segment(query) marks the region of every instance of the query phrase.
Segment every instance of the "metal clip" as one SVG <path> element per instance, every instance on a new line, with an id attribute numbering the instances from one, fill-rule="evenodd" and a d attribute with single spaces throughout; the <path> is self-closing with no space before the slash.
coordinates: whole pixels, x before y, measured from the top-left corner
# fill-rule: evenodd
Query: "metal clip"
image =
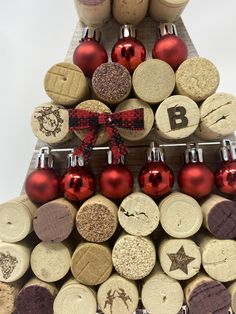
<path id="1" fill-rule="evenodd" d="M 147 151 L 146 156 L 147 161 L 150 162 L 156 162 L 160 161 L 164 162 L 164 150 L 160 147 L 153 141 L 150 144 L 150 146 Z"/>
<path id="2" fill-rule="evenodd" d="M 169 34 L 177 36 L 178 34 L 177 35 L 177 30 L 175 24 L 171 23 L 162 23 L 158 26 L 157 33 L 158 38 L 160 38 L 164 36 L 169 35 Z"/>
<path id="3" fill-rule="evenodd" d="M 231 161 L 236 160 L 236 141 L 232 141 L 228 139 L 223 139 L 222 142 L 222 147 L 220 148 L 220 152 L 221 160 L 224 161 Z"/>
<path id="4" fill-rule="evenodd" d="M 137 34 L 137 30 L 136 29 L 133 25 L 126 24 L 120 28 L 119 37 L 120 39 L 125 38 L 130 38 L 128 37 L 135 38 L 136 38 Z"/>
<path id="5" fill-rule="evenodd" d="M 101 38 L 101 31 L 100 31 L 97 29 L 91 26 L 86 26 L 85 28 L 84 26 L 82 33 L 82 37 L 81 41 L 83 41 L 87 39 L 93 39 L 98 42 L 100 42 Z"/>
<path id="6" fill-rule="evenodd" d="M 108 150 L 107 155 L 107 162 L 109 165 L 113 164 L 113 155 L 111 150 Z M 125 164 L 125 156 L 122 156 L 119 158 L 119 162 L 117 163 L 121 164 Z"/>
<path id="7" fill-rule="evenodd" d="M 234 313 L 231 307 L 230 307 L 227 313 L 228 314 L 234 314 Z"/>
<path id="8" fill-rule="evenodd" d="M 84 159 L 82 155 L 75 155 L 73 151 L 72 153 L 68 154 L 67 157 L 67 168 L 79 166 L 82 167 L 85 165 Z"/>
<path id="9" fill-rule="evenodd" d="M 191 163 L 203 162 L 203 149 L 199 147 L 199 144 L 197 143 L 187 143 L 187 149 L 185 151 L 185 160 L 186 164 Z"/>
<path id="10" fill-rule="evenodd" d="M 54 164 L 54 160 L 53 156 L 49 147 L 46 146 L 41 148 L 37 157 L 36 166 L 39 168 L 53 168 Z"/>

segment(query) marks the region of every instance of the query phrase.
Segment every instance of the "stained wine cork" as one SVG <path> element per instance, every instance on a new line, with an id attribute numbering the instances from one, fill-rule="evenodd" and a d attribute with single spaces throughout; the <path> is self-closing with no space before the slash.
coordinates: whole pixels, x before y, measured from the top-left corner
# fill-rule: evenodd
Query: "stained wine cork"
<path id="1" fill-rule="evenodd" d="M 52 145 L 65 142 L 73 137 L 73 133 L 69 129 L 69 115 L 68 110 L 60 106 L 53 104 L 53 102 L 49 102 L 41 105 L 35 108 L 32 114 L 31 119 L 31 127 L 34 134 L 38 139 L 48 144 Z"/>
<path id="2" fill-rule="evenodd" d="M 74 1 L 79 18 L 81 22 L 82 22 L 87 26 L 94 26 L 96 27 L 101 26 L 106 23 L 105 22 L 109 20 L 110 16 L 111 6 L 111 1 L 109 0 L 74 0 Z"/>
<path id="3" fill-rule="evenodd" d="M 189 0 L 150 0 L 149 12 L 152 18 L 158 22 L 163 21 L 173 22 L 179 19 Z"/>
<path id="4" fill-rule="evenodd" d="M 143 139 L 148 135 L 152 128 L 154 121 L 154 115 L 152 110 L 150 106 L 145 102 L 139 99 L 133 98 L 132 99 L 128 99 L 119 104 L 116 109 L 116 112 L 126 111 L 127 110 L 138 109 L 142 108 L 144 112 L 144 129 L 139 131 L 135 130 L 131 130 L 122 128 L 118 128 L 118 130 L 121 136 L 127 140 L 132 141 L 137 141 Z"/>
<path id="5" fill-rule="evenodd" d="M 189 239 L 166 239 L 161 242 L 159 249 L 159 258 L 161 266 L 164 272 L 169 276 L 175 279 L 180 280 L 185 280 L 190 278 L 196 275 L 199 271 L 201 264 L 201 255 L 199 247 L 197 246 L 195 242 Z"/>
<path id="6" fill-rule="evenodd" d="M 55 65 L 50 68 L 47 73 L 44 80 L 44 87 L 47 94 L 56 104 L 60 104 L 66 106 L 71 106 L 79 103 L 79 102 L 88 98 L 89 92 L 87 81 L 81 69 L 75 65 L 70 63 L 63 62 Z"/>
<path id="7" fill-rule="evenodd" d="M 21 288 L 21 286 L 19 282 L 9 283 L 0 282 L 0 314 L 11 314 L 14 312 L 15 308 L 15 301 Z"/>
<path id="8" fill-rule="evenodd" d="M 210 196 L 200 203 L 202 209 L 204 220 L 204 224 L 207 229 L 216 237 L 222 239 L 232 239 L 236 238 L 236 203 L 228 199 L 215 194 L 211 194 Z"/>
<path id="9" fill-rule="evenodd" d="M 16 300 L 16 314 L 30 314 L 32 313 L 37 314 L 53 314 L 53 305 L 54 299 L 58 291 L 55 285 L 44 282 L 34 277 L 28 282 L 27 282 L 20 292 Z"/>
<path id="10" fill-rule="evenodd" d="M 83 102 L 82 102 L 75 108 L 78 109 L 85 110 L 98 113 L 111 113 L 111 110 L 106 105 L 101 102 L 97 100 L 88 100 Z M 108 133 L 107 132 L 106 127 L 100 125 L 98 131 L 96 135 L 97 136 L 96 145 L 101 145 L 106 143 L 109 139 Z M 79 130 L 75 131 L 75 134 L 82 140 L 89 131 L 89 129 L 82 129 L 84 130 Z"/>
<path id="11" fill-rule="evenodd" d="M 23 277 L 24 273 L 25 274 L 29 267 L 30 261 L 30 249 L 25 242 L 12 243 L 0 242 L 0 281 L 5 282 L 13 282 Z"/>
<path id="12" fill-rule="evenodd" d="M 57 281 L 61 279 L 66 275 L 70 268 L 71 262 L 71 250 L 68 244 L 62 243 L 56 243 L 40 242 L 33 250 L 31 256 L 31 266 L 32 270 L 37 277 L 41 280 L 48 282 L 53 282 Z"/>
<path id="13" fill-rule="evenodd" d="M 178 281 L 168 276 L 162 271 L 160 266 L 156 264 L 156 266 L 150 275 L 143 281 L 141 296 L 142 302 L 145 308 L 149 314 L 163 314 L 161 313 L 175 314 L 179 312 L 183 304 L 183 289 Z"/>
<path id="14" fill-rule="evenodd" d="M 216 93 L 206 99 L 202 104 L 200 108 L 200 114 L 201 118 L 200 122 L 199 127 L 196 132 L 197 136 L 207 140 L 210 140 L 224 137 L 232 133 L 236 130 L 236 96 L 226 93 Z"/>
<path id="15" fill-rule="evenodd" d="M 191 236 L 197 233 L 202 225 L 203 217 L 202 211 L 200 206 L 197 201 L 193 198 L 189 196 L 179 192 L 174 192 L 162 200 L 159 205 L 160 211 L 160 221 L 162 226 L 166 233 L 173 237 L 178 238 L 186 238 Z"/>
<path id="16" fill-rule="evenodd" d="M 155 114 L 155 119 L 157 130 L 157 132 L 161 137 L 169 139 L 176 140 L 188 137 L 195 132 L 199 124 L 200 118 L 200 112 L 197 104 L 192 100 L 188 97 L 179 95 L 175 95 L 167 98 L 159 105 L 157 110 Z"/>
<path id="17" fill-rule="evenodd" d="M 221 240 L 205 235 L 198 235 L 197 240 L 200 246 L 202 257 L 202 264 L 207 274 L 214 279 L 222 282 L 226 282 L 231 281 L 236 279 L 236 241 L 232 240 Z"/>
<path id="18" fill-rule="evenodd" d="M 119 222 L 122 227 L 127 233 L 138 236 L 145 236 L 149 235 L 158 227 L 159 221 L 159 209 L 155 202 L 152 199 L 152 198 L 143 193 L 139 192 L 136 192 L 129 195 L 124 199 L 120 205 L 118 213 Z"/>
<path id="19" fill-rule="evenodd" d="M 165 98 L 169 97 L 173 90 L 175 86 L 175 74 L 173 70 L 170 65 L 163 61 L 156 59 L 149 59 L 140 64 L 135 70 L 133 74 L 132 81 L 134 92 L 137 97 L 151 104 L 155 104 L 160 102 L 164 100 Z"/>
<path id="20" fill-rule="evenodd" d="M 231 307 L 234 313 L 236 313 L 236 281 L 233 282 L 233 284 L 232 282 L 228 288 L 229 294 L 230 292 L 231 302 Z"/>
<path id="21" fill-rule="evenodd" d="M 99 287 L 97 296 L 98 300 L 98 304 L 104 314 L 133 314 L 137 307 L 138 307 L 139 295 L 137 286 L 135 282 L 124 278 L 116 274 L 114 274 L 106 281 Z"/>
<path id="22" fill-rule="evenodd" d="M 230 298 L 229 294 L 227 290 L 222 283 L 214 280 L 204 274 L 200 274 L 191 280 L 190 280 L 184 290 L 185 294 L 185 298 L 189 308 L 191 314 L 200 314 L 213 313 L 226 314 L 230 306 Z"/>
<path id="23" fill-rule="evenodd" d="M 115 244 L 113 248 L 112 255 L 112 259 L 113 265 L 118 273 L 122 276 L 128 279 L 135 280 L 139 280 L 149 275 L 154 267 L 156 260 L 156 253 L 154 245 L 149 238 L 141 237 L 125 234 L 119 237 Z"/>
<path id="24" fill-rule="evenodd" d="M 114 203 L 107 198 L 99 194 L 97 194 L 83 203 L 78 212 L 76 216 L 76 226 L 79 233 L 84 239 L 90 242 L 104 242 L 111 238 L 115 232 L 118 224 L 118 220 L 117 216 L 118 208 L 115 203 Z"/>
<path id="25" fill-rule="evenodd" d="M 73 254 L 72 259 L 71 270 L 73 275 L 77 281 L 83 284 L 91 286 L 97 285 L 102 283 L 109 278 L 112 271 L 112 267 L 111 250 L 104 244 L 87 243 L 83 243 L 78 246 Z"/>
<path id="26" fill-rule="evenodd" d="M 178 94 L 183 95 L 190 97 L 193 101 L 203 101 L 215 92 L 219 84 L 219 72 L 215 66 L 212 62 L 205 58 L 197 57 L 192 58 L 188 59 L 182 63 L 179 67 L 176 72 L 176 86 Z"/>
<path id="27" fill-rule="evenodd" d="M 131 0 L 127 1 L 119 0 L 113 0 L 112 6 L 112 10 L 114 18 L 122 25 L 127 24 L 136 25 L 140 23 L 144 18 L 147 12 L 149 3 L 149 0 L 142 0 L 144 1 L 136 0 Z"/>
<path id="28" fill-rule="evenodd" d="M 0 205 L 0 240 L 7 242 L 17 242 L 23 240 L 32 230 L 32 223 L 33 217 L 37 209 L 37 206 L 31 202 L 27 195 L 23 195 L 16 198 L 6 202 Z"/>
<path id="29" fill-rule="evenodd" d="M 63 198 L 59 198 L 59 199 L 49 202 L 45 204 L 38 208 L 35 214 L 33 222 L 34 230 L 39 239 L 43 241 L 50 242 L 61 242 L 68 238 L 72 231 L 74 226 L 74 222 L 77 211 L 76 207 L 70 202 Z"/>
<path id="30" fill-rule="evenodd" d="M 100 65 L 95 71 L 92 78 L 92 85 L 94 94 L 96 98 L 108 104 L 117 104 L 121 102 L 129 96 L 131 89 L 131 77 L 127 69 L 122 65 L 117 63 L 109 62 Z"/>
<path id="31" fill-rule="evenodd" d="M 66 314 L 70 313 L 79 314 L 95 314 L 97 310 L 97 306 L 96 295 L 95 291 L 88 287 L 84 285 L 80 284 L 74 279 L 70 278 L 61 288 L 55 299 L 53 307 L 54 314 Z"/>

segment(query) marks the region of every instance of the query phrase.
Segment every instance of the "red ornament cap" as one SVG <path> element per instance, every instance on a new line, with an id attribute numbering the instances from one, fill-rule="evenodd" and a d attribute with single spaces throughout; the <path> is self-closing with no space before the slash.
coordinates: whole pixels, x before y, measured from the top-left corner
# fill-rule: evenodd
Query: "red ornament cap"
<path id="1" fill-rule="evenodd" d="M 186 164 L 193 163 L 198 163 L 198 162 L 202 163 L 204 162 L 203 155 L 203 149 L 199 147 L 198 143 L 193 143 L 193 145 L 192 147 L 190 143 L 187 144 L 187 149 L 185 151 L 185 162 Z"/>
<path id="2" fill-rule="evenodd" d="M 225 162 L 232 161 L 236 161 L 236 142 L 231 141 L 227 139 L 223 139 L 222 142 L 222 147 L 220 149 L 220 154 L 221 160 Z"/>
<path id="3" fill-rule="evenodd" d="M 169 35 L 173 35 L 178 36 L 177 30 L 175 24 L 171 23 L 163 23 L 159 25 L 157 31 L 157 35 L 158 39 L 159 39 L 164 36 Z"/>
<path id="4" fill-rule="evenodd" d="M 101 31 L 100 31 L 97 29 L 91 26 L 87 26 L 83 29 L 81 41 L 87 40 L 90 39 L 97 41 L 95 42 L 100 42 L 101 38 Z"/>
<path id="5" fill-rule="evenodd" d="M 128 24 L 124 24 L 126 25 L 121 26 L 119 34 L 119 39 L 128 38 L 136 38 L 137 36 L 137 32 L 136 28 L 132 25 Z"/>
<path id="6" fill-rule="evenodd" d="M 50 168 L 50 169 L 54 167 L 54 159 L 53 155 L 52 155 L 49 147 L 46 146 L 41 148 L 37 157 L 37 161 L 36 162 L 37 168 L 43 169 L 44 168 Z"/>

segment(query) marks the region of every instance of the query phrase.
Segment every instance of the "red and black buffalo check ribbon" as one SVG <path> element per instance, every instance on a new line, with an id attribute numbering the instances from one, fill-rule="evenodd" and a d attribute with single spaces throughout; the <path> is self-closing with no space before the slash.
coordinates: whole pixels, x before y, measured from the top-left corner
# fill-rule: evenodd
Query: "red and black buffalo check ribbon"
<path id="1" fill-rule="evenodd" d="M 92 150 L 96 142 L 97 136 L 98 131 L 100 126 L 105 126 L 109 136 L 112 150 L 114 163 L 118 162 L 120 157 L 127 154 L 128 150 L 121 137 L 118 131 L 118 128 L 123 128 L 133 130 L 144 130 L 144 112 L 142 108 L 140 109 L 136 109 L 113 113 L 98 113 L 80 109 L 69 109 L 69 127 L 71 131 L 79 130 L 88 129 L 88 132 L 82 141 L 79 147 L 75 149 L 75 155 L 83 155 L 85 161 L 88 161 Z"/>

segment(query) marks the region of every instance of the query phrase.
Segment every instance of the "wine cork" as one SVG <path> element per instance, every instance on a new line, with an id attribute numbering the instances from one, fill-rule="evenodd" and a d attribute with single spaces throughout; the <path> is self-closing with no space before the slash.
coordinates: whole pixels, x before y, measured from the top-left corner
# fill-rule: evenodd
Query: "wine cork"
<path id="1" fill-rule="evenodd" d="M 173 70 L 170 65 L 163 61 L 156 59 L 149 59 L 140 64 L 135 70 L 133 74 L 132 81 L 134 92 L 136 96 L 142 100 L 147 102 L 151 104 L 155 104 L 160 102 L 164 100 L 165 98 L 169 97 L 173 90 L 175 86 L 175 74 Z"/>
<path id="2" fill-rule="evenodd" d="M 163 21 L 173 22 L 179 19 L 189 0 L 150 0 L 149 12 L 151 17 L 158 22 Z"/>
<path id="3" fill-rule="evenodd" d="M 112 271 L 112 267 L 111 250 L 104 244 L 87 243 L 83 243 L 78 245 L 72 257 L 72 261 L 71 270 L 73 275 L 77 281 L 83 284 L 91 286 L 97 285 L 102 283 L 109 278 Z"/>
<path id="4" fill-rule="evenodd" d="M 82 102 L 75 108 L 77 109 L 86 110 L 91 112 L 102 113 L 111 113 L 111 111 L 106 105 L 101 102 L 97 100 L 89 100 Z M 109 135 L 108 135 L 106 127 L 102 126 L 99 126 L 98 132 L 96 134 L 97 138 L 96 143 L 96 145 L 102 145 L 106 143 L 109 139 Z M 84 129 L 82 130 L 76 130 L 75 133 L 78 137 L 82 140 L 89 131 L 89 129 Z"/>
<path id="5" fill-rule="evenodd" d="M 211 313 L 226 314 L 230 306 L 230 298 L 229 294 L 227 290 L 222 283 L 214 280 L 204 274 L 200 274 L 195 277 L 190 281 L 188 283 L 184 290 L 185 298 L 189 308 L 191 314 L 202 314 Z"/>
<path id="6" fill-rule="evenodd" d="M 236 281 L 233 282 L 233 284 L 232 282 L 228 288 L 229 294 L 230 292 L 231 302 L 231 306 L 234 313 L 236 313 Z"/>
<path id="7" fill-rule="evenodd" d="M 118 222 L 117 214 L 118 208 L 115 203 L 114 203 L 107 198 L 101 195 L 97 194 L 83 203 L 78 212 L 76 216 L 76 226 L 79 233 L 84 239 L 90 242 L 104 242 L 111 238 L 115 232 L 117 228 Z"/>
<path id="8" fill-rule="evenodd" d="M 205 235 L 199 235 L 197 240 L 200 246 L 202 257 L 202 264 L 207 274 L 214 279 L 222 282 L 226 282 L 231 281 L 236 279 L 236 241 L 232 240 L 221 240 Z"/>
<path id="9" fill-rule="evenodd" d="M 137 286 L 135 282 L 131 281 L 120 276 L 116 274 L 114 274 L 106 281 L 99 287 L 97 297 L 99 306 L 104 314 L 133 314 L 138 306 L 139 299 L 139 295 Z"/>
<path id="10" fill-rule="evenodd" d="M 183 95 L 190 97 L 193 101 L 203 101 L 215 92 L 219 84 L 219 73 L 217 69 L 213 63 L 205 58 L 198 57 L 194 57 L 184 61 L 179 67 L 176 72 L 176 83 L 177 93 Z"/>
<path id="11" fill-rule="evenodd" d="M 63 62 L 55 65 L 50 68 L 47 73 L 44 80 L 44 87 L 47 94 L 56 104 L 60 104 L 66 106 L 71 106 L 77 104 L 83 100 L 87 99 L 89 94 L 89 90 L 88 86 L 87 81 L 81 69 L 75 65 L 70 63 Z"/>
<path id="12" fill-rule="evenodd" d="M 149 235 L 158 227 L 159 221 L 159 209 L 155 202 L 152 199 L 152 198 L 143 193 L 139 192 L 136 192 L 129 195 L 124 199 L 120 205 L 118 213 L 119 222 L 122 227 L 127 233 L 138 236 L 145 236 Z"/>
<path id="13" fill-rule="evenodd" d="M 53 307 L 54 314 L 66 314 L 70 313 L 79 314 L 95 314 L 97 310 L 97 306 L 96 295 L 94 291 L 90 288 L 84 285 L 80 284 L 74 279 L 70 278 L 61 288 L 55 299 Z"/>
<path id="14" fill-rule="evenodd" d="M 70 202 L 63 198 L 59 198 L 59 199 L 49 202 L 45 204 L 38 208 L 35 214 L 33 222 L 34 230 L 36 234 L 41 241 L 52 242 L 61 242 L 68 238 L 72 231 L 74 226 L 74 222 L 77 211 L 76 207 Z"/>
<path id="15" fill-rule="evenodd" d="M 21 286 L 19 282 L 9 283 L 0 282 L 0 314 L 11 314 L 14 312 L 15 308 L 15 303 L 16 297 L 17 297 L 20 290 Z"/>
<path id="16" fill-rule="evenodd" d="M 232 239 L 236 238 L 236 203 L 228 199 L 215 194 L 211 194 L 210 196 L 200 203 L 202 209 L 204 220 L 204 224 L 207 229 L 216 237 L 222 239 Z"/>
<path id="17" fill-rule="evenodd" d="M 34 134 L 38 139 L 48 144 L 53 145 L 67 141 L 73 137 L 73 133 L 69 129 L 69 115 L 68 110 L 60 106 L 53 104 L 53 102 L 49 102 L 41 105 L 35 108 L 32 114 L 31 119 L 31 127 Z"/>
<path id="18" fill-rule="evenodd" d="M 11 243 L 0 242 L 0 281 L 5 282 L 13 282 L 23 277 L 24 273 L 25 274 L 29 267 L 30 263 L 30 249 L 25 242 Z"/>
<path id="19" fill-rule="evenodd" d="M 135 280 L 139 280 L 145 277 L 150 274 L 155 265 L 156 259 L 156 253 L 154 245 L 149 238 L 141 237 L 125 234 L 118 238 L 113 248 L 112 257 L 113 265 L 118 273 L 122 276 L 128 279 Z"/>
<path id="20" fill-rule="evenodd" d="M 159 105 L 157 110 L 155 114 L 155 119 L 157 130 L 158 136 L 169 139 L 176 140 L 188 137 L 195 132 L 199 124 L 200 118 L 200 112 L 197 104 L 192 100 L 188 97 L 179 95 L 175 95 L 167 98 Z"/>
<path id="21" fill-rule="evenodd" d="M 31 266 L 32 270 L 37 277 L 41 280 L 48 282 L 53 282 L 57 281 L 61 279 L 66 275 L 70 268 L 71 262 L 71 251 L 69 246 L 64 243 L 54 243 L 40 242 L 33 250 L 31 256 Z"/>
<path id="22" fill-rule="evenodd" d="M 208 140 L 210 140 L 224 137 L 234 132 L 236 128 L 236 96 L 226 93 L 216 93 L 206 99 L 202 104 L 200 108 L 200 115 L 201 117 L 199 127 L 196 132 L 196 135 L 201 138 Z"/>
<path id="23" fill-rule="evenodd" d="M 7 242 L 17 242 L 23 240 L 32 230 L 32 223 L 33 217 L 38 207 L 33 203 L 31 201 L 26 194 L 23 195 L 18 197 L 14 199 L 8 201 L 0 205 L 0 240 Z"/>
<path id="24" fill-rule="evenodd" d="M 118 128 L 119 134 L 125 139 L 131 141 L 136 141 L 144 139 L 149 133 L 151 131 L 154 121 L 154 115 L 150 105 L 140 99 L 132 98 L 133 99 L 128 99 L 119 104 L 116 109 L 116 112 L 118 112 L 135 109 L 143 109 L 144 115 L 144 129 L 142 130 L 133 130 L 121 128 Z"/>
<path id="25" fill-rule="evenodd" d="M 16 300 L 16 314 L 30 314 L 32 313 L 37 314 L 53 314 L 53 303 L 56 295 L 58 291 L 55 285 L 44 282 L 34 277 L 28 282 L 27 282 L 20 292 Z"/>
<path id="26" fill-rule="evenodd" d="M 111 1 L 109 0 L 74 0 L 74 1 L 76 8 L 80 21 L 84 23 L 87 26 L 92 26 L 97 27 L 102 26 L 108 21 L 110 17 L 111 5 Z"/>
<path id="27" fill-rule="evenodd" d="M 148 9 L 149 1 L 150 0 L 142 0 L 144 1 L 136 0 L 131 0 L 127 1 L 119 0 L 113 0 L 112 6 L 112 10 L 114 18 L 122 25 L 127 24 L 136 25 L 140 23 L 144 18 L 146 15 Z"/>
<path id="28" fill-rule="evenodd" d="M 180 280 L 185 280 L 190 278 L 196 275 L 199 271 L 201 264 L 201 255 L 199 247 L 197 246 L 195 242 L 189 239 L 166 239 L 161 242 L 159 249 L 159 258 L 161 266 L 164 272 L 169 276 L 175 279 Z"/>
<path id="29" fill-rule="evenodd" d="M 191 236 L 197 233 L 202 225 L 203 217 L 202 211 L 200 206 L 197 201 L 193 198 L 189 196 L 179 192 L 174 192 L 162 200 L 159 205 L 160 211 L 160 221 L 162 226 L 166 233 L 173 237 L 178 238 L 186 238 Z"/>
<path id="30" fill-rule="evenodd" d="M 162 271 L 160 266 L 156 264 L 156 266 L 152 272 L 144 281 L 142 287 L 141 296 L 142 302 L 145 308 L 149 314 L 161 314 L 166 313 L 171 314 L 175 314 L 179 312 L 183 304 L 183 300 L 184 298 L 183 293 L 183 289 L 178 281 L 168 276 Z"/>
<path id="31" fill-rule="evenodd" d="M 109 62 L 100 65 L 95 71 L 92 78 L 92 85 L 94 94 L 96 98 L 108 104 L 117 104 L 121 102 L 129 96 L 131 89 L 131 78 L 130 74 L 126 68 L 122 65 L 117 63 Z"/>

